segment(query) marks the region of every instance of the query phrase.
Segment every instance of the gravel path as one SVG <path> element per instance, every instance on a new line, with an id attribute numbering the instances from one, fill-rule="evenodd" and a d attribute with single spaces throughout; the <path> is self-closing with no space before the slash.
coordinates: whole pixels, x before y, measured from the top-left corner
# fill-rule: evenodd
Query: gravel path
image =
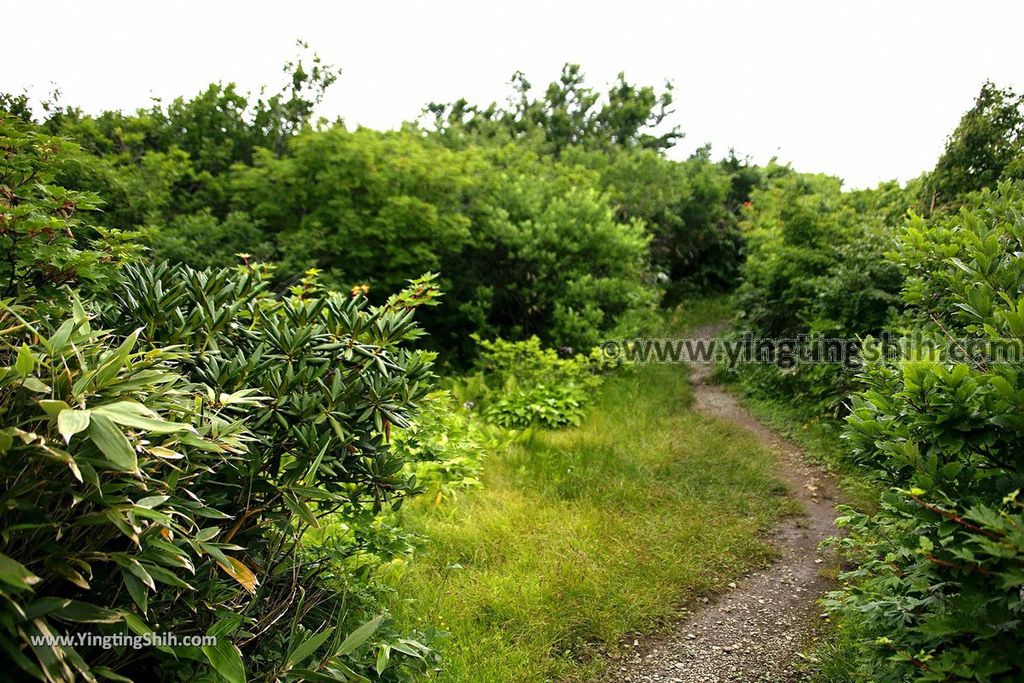
<path id="1" fill-rule="evenodd" d="M 687 683 L 785 683 L 806 680 L 797 666 L 800 652 L 808 641 L 821 617 L 816 601 L 832 584 L 821 572 L 827 557 L 817 549 L 820 542 L 835 532 L 836 485 L 823 468 L 806 462 L 799 448 L 756 420 L 731 394 L 706 382 L 711 367 L 698 365 L 692 369 L 696 412 L 734 423 L 752 432 L 764 445 L 778 454 L 778 475 L 805 509 L 805 515 L 788 517 L 780 521 L 770 538 L 781 554 L 775 563 L 729 585 L 724 593 L 695 610 L 665 633 L 634 641 L 629 654 L 610 670 L 606 680 L 625 683 L 656 682 Z M 693 330 L 692 337 L 712 337 L 721 330 L 720 324 Z"/>

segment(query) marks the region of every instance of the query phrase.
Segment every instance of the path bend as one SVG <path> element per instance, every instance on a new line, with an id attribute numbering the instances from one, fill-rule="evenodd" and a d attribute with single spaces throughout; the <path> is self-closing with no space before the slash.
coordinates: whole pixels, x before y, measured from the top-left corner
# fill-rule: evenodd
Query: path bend
<path id="1" fill-rule="evenodd" d="M 837 484 L 822 466 L 808 462 L 800 448 L 760 422 L 731 393 L 707 381 L 713 367 L 695 363 L 691 371 L 696 412 L 741 426 L 777 455 L 776 477 L 786 483 L 791 495 L 801 503 L 805 513 L 780 519 L 769 538 L 780 554 L 776 562 L 728 585 L 730 589 L 695 610 L 667 631 L 636 641 L 630 653 L 610 669 L 608 680 L 625 683 L 789 683 L 805 680 L 798 655 L 808 642 L 821 615 L 818 598 L 834 584 L 821 573 L 827 559 L 818 544 L 835 533 Z M 717 324 L 694 329 L 689 336 L 696 338 L 711 338 L 725 327 Z"/>

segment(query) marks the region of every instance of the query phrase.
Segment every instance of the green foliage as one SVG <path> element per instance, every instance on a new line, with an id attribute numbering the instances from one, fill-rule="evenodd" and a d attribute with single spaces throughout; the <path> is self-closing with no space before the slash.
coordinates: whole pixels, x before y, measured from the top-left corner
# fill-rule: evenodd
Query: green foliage
<path id="1" fill-rule="evenodd" d="M 54 295 L 62 285 L 83 284 L 99 289 L 112 280 L 116 272 L 116 266 L 137 252 L 127 240 L 131 237 L 91 224 L 88 212 L 101 204 L 96 195 L 68 190 L 56 183 L 56 177 L 75 153 L 75 145 L 56 138 L 40 134 L 0 111 L 0 254 L 0 296 L 21 299 L 35 297 L 42 299 Z"/>
<path id="2" fill-rule="evenodd" d="M 327 281 L 335 287 L 369 286 L 371 298 L 379 290 L 390 291 L 414 273 L 437 269 L 453 303 L 424 318 L 439 348 L 464 356 L 472 352 L 466 329 L 485 335 L 518 338 L 537 334 L 550 344 L 592 347 L 619 326 L 638 327 L 655 306 L 656 292 L 646 280 L 649 240 L 641 222 L 617 223 L 592 173 L 513 148 L 454 151 L 409 132 L 379 133 L 363 129 L 353 132 L 336 128 L 298 136 L 285 159 L 262 154 L 253 167 L 238 170 L 232 182 L 237 204 L 262 225 L 273 226 L 276 259 L 292 270 L 313 266 L 324 270 Z"/>
<path id="3" fill-rule="evenodd" d="M 490 427 L 473 417 L 472 413 L 458 403 L 450 391 L 437 391 L 427 396 L 421 404 L 409 427 L 397 433 L 393 445 L 395 452 L 405 460 L 407 471 L 415 476 L 418 485 L 433 492 L 433 500 L 438 504 L 447 499 L 454 500 L 460 491 L 480 487 L 485 457 L 501 448 L 508 438 L 502 431 Z"/>
<path id="4" fill-rule="evenodd" d="M 606 195 L 597 188 L 597 177 L 581 168 L 568 166 L 510 146 L 489 153 L 496 167 L 486 186 L 479 231 L 469 250 L 452 270 L 451 292 L 471 329 L 483 337 L 522 339 L 535 335 L 548 345 L 588 350 L 610 335 L 632 334 L 651 324 L 658 296 L 649 272 L 649 235 L 641 221 L 616 222 Z M 465 338 L 466 323 L 453 321 L 440 329 Z"/>
<path id="5" fill-rule="evenodd" d="M 885 223 L 886 217 L 899 213 L 908 194 L 891 185 L 844 195 L 836 178 L 772 170 L 773 178 L 764 189 L 755 189 L 744 215 L 748 257 L 743 269 L 744 280 L 736 295 L 738 329 L 763 339 L 795 339 L 802 335 L 844 339 L 882 332 L 899 308 L 900 271 L 883 256 L 892 247 L 893 229 Z M 742 369 L 748 387 L 812 407 L 817 411 L 836 409 L 836 402 L 846 396 L 856 380 L 846 367 L 824 363 L 780 369 L 772 366 L 751 366 Z"/>
<path id="6" fill-rule="evenodd" d="M 453 303 L 423 318 L 437 349 L 463 366 L 474 352 L 466 330 L 515 340 L 537 335 L 547 344 L 586 348 L 610 336 L 637 333 L 653 324 L 651 314 L 664 288 L 673 302 L 693 290 L 730 288 L 735 282 L 742 247 L 734 213 L 760 177 L 735 157 L 723 164 L 710 163 L 706 149 L 681 164 L 662 156 L 679 134 L 662 126 L 671 106 L 671 91 L 633 85 L 621 77 L 603 96 L 585 84 L 579 67 L 567 66 L 560 80 L 536 97 L 523 77 L 516 77 L 518 101 L 509 107 L 437 106 L 438 128 L 426 131 L 415 125 L 385 133 L 310 122 L 312 111 L 337 74 L 315 58 L 286 65 L 289 83 L 276 94 L 245 95 L 232 84 L 214 84 L 197 95 L 127 113 L 107 112 L 92 116 L 57 102 L 46 104 L 40 129 L 77 140 L 83 146 L 58 173 L 62 186 L 96 193 L 107 199 L 107 222 L 140 231 L 154 258 L 204 268 L 254 262 L 278 265 L 274 286 L 290 286 L 284 275 L 319 268 L 327 285 L 343 290 L 366 285 L 374 302 L 424 271 L 439 272 Z M 33 119 L 26 99 L 6 96 L 2 106 L 21 118 Z"/>
<path id="7" fill-rule="evenodd" d="M 535 425 L 550 428 L 579 424 L 586 412 L 586 408 L 601 381 L 602 357 L 596 352 L 586 356 L 579 354 L 562 358 L 555 349 L 543 348 L 537 336 L 524 341 L 511 342 L 500 339 L 479 341 L 481 349 L 478 366 L 483 382 L 479 385 L 484 389 L 479 398 L 484 417 L 502 427 L 523 428 Z"/>
<path id="8" fill-rule="evenodd" d="M 729 175 L 720 167 L 710 162 L 704 150 L 681 164 L 649 150 L 588 151 L 580 146 L 566 152 L 562 157 L 568 162 L 580 164 L 599 172 L 601 184 L 616 207 L 616 219 L 623 223 L 641 219 L 652 236 L 651 251 L 652 267 L 671 288 L 670 304 L 687 291 L 712 291 L 729 289 L 735 285 L 741 260 L 741 240 L 734 213 L 727 209 L 727 200 L 731 187 Z"/>
<path id="9" fill-rule="evenodd" d="M 493 103 L 486 107 L 474 105 L 462 99 L 450 104 L 431 103 L 425 112 L 434 116 L 433 127 L 449 144 L 462 145 L 474 143 L 501 144 L 512 141 L 537 147 L 540 151 L 557 155 L 576 145 L 594 149 L 621 148 L 663 150 L 672 146 L 681 135 L 676 128 L 660 134 L 656 130 L 672 112 L 672 85 L 666 82 L 664 91 L 658 94 L 652 86 L 637 86 L 627 81 L 621 72 L 604 97 L 585 84 L 585 77 L 579 65 L 565 63 L 558 81 L 550 83 L 540 98 L 531 97 L 532 84 L 518 71 L 511 80 L 513 91 L 508 109 Z"/>
<path id="10" fill-rule="evenodd" d="M 990 82 L 986 82 L 982 87 L 973 107 L 965 113 L 956 129 L 948 139 L 946 147 L 933 172 L 926 177 L 921 193 L 923 208 L 928 213 L 935 211 L 956 211 L 970 193 L 986 188 L 993 188 L 1001 180 L 1024 178 L 1024 95 L 1019 95 L 1011 89 L 1000 89 Z"/>
<path id="11" fill-rule="evenodd" d="M 222 266 L 240 260 L 247 262 L 269 262 L 275 254 L 274 250 L 259 222 L 243 211 L 231 211 L 222 220 L 206 209 L 195 213 L 184 214 L 169 219 L 163 227 L 153 226 L 147 232 L 146 238 L 149 246 L 155 254 L 173 263 L 179 263 L 201 269 Z"/>
<path id="12" fill-rule="evenodd" d="M 841 332 L 865 334 L 881 331 L 891 314 L 891 308 L 897 300 L 900 283 L 897 270 L 880 257 L 890 245 L 886 228 L 878 225 L 877 215 L 859 210 L 867 190 L 849 198 L 841 193 L 838 178 L 787 173 L 763 190 L 755 190 L 743 224 L 748 234 L 748 257 L 743 284 L 737 295 L 744 327 L 770 337 L 784 337 L 806 332 Z"/>
<path id="13" fill-rule="evenodd" d="M 58 682 L 120 676 L 174 680 L 351 680 L 359 670 L 387 678 L 430 665 L 430 651 L 418 641 L 396 633 L 365 602 L 352 604 L 346 591 L 364 538 L 373 536 L 378 511 L 397 508 L 416 489 L 403 457 L 391 449 L 391 430 L 405 427 L 417 403 L 430 390 L 432 355 L 407 348 L 422 333 L 413 319 L 416 308 L 433 303 L 437 293 L 431 277 L 422 278 L 375 308 L 362 296 L 324 291 L 310 273 L 285 298 L 271 294 L 263 268 L 198 271 L 185 267 L 129 265 L 114 273 L 119 254 L 91 236 L 106 234 L 114 245 L 123 237 L 54 210 L 54 199 L 72 196 L 57 185 L 31 192 L 20 177 L 52 178 L 55 162 L 48 140 L 5 130 L 9 180 L 4 219 L 18 239 L 38 238 L 37 231 L 59 227 L 62 234 L 44 242 L 49 254 L 26 249 L 13 259 L 12 298 L 0 301 L 0 485 L 5 501 L 0 518 L 0 647 L 22 674 Z M 168 632 L 219 637 L 216 645 L 135 650 L 34 642 L 33 637 L 74 634 L 86 628 L 102 634 Z M 303 547 L 304 532 L 327 516 L 359 531 L 348 544 Z M 74 276 L 108 282 L 108 305 L 82 304 L 65 285 L 75 279 L 53 269 L 53 263 L 75 267 Z"/>
<path id="14" fill-rule="evenodd" d="M 471 235 L 469 218 L 464 212 L 482 169 L 473 155 L 453 153 L 437 144 L 430 144 L 409 133 L 380 133 L 365 129 L 353 132 L 337 127 L 322 132 L 310 131 L 291 141 L 288 157 L 280 158 L 269 152 L 259 153 L 252 167 L 239 168 L 230 180 L 234 206 L 265 227 L 275 249 L 273 259 L 291 272 L 317 266 L 330 283 L 346 289 L 357 284 L 369 284 L 372 291 L 392 291 L 411 276 L 441 269 L 463 250 Z M 239 251 L 247 251 L 245 240 L 233 242 Z"/>
<path id="15" fill-rule="evenodd" d="M 3 516 L 3 562 L 22 576 L 19 580 L 5 580 L 2 647 L 26 674 L 49 680 L 91 679 L 106 670 L 89 654 L 67 646 L 28 645 L 32 636 L 60 634 L 88 627 L 80 624 L 116 624 L 140 634 L 149 633 L 148 615 L 159 615 L 160 627 L 186 635 L 206 632 L 216 613 L 203 620 L 176 605 L 183 592 L 197 594 L 199 585 L 224 599 L 240 591 L 228 572 L 254 588 L 253 574 L 234 552 L 242 549 L 218 536 L 217 521 L 228 517 L 203 496 L 202 475 L 243 457 L 248 436 L 243 426 L 218 406 L 211 405 L 167 365 L 175 359 L 175 352 L 138 348 L 137 333 L 122 339 L 93 329 L 83 308 L 76 305 L 76 314 L 56 325 L 34 318 L 31 309 L 8 305 L 3 312 L 2 380 L 3 412 L 3 487 L 7 502 Z M 179 656 L 205 662 L 199 650 L 181 650 Z M 105 666 L 117 670 L 124 663 L 106 659 Z"/>
<path id="16" fill-rule="evenodd" d="M 832 597 L 832 608 L 857 621 L 866 632 L 861 645 L 874 661 L 890 660 L 885 672 L 878 680 L 963 681 L 1017 681 L 1024 675 L 1020 619 L 1024 603 L 1024 505 L 1019 496 L 1023 481 L 1019 446 L 1024 428 L 1024 365 L 1020 359 L 1000 361 L 986 354 L 965 349 L 962 358 L 917 347 L 920 357 L 870 364 L 861 377 L 867 388 L 855 398 L 847 435 L 856 459 L 874 469 L 890 488 L 877 515 L 849 514 L 843 520 L 852 533 L 842 544 L 859 566 L 843 576 L 849 589 Z M 1020 283 L 1024 277 L 1024 188 L 1004 183 L 997 192 L 982 192 L 957 214 L 927 223 L 915 217 L 892 258 L 905 270 L 908 322 L 928 340 L 965 335 L 1024 347 L 1024 317 L 1021 312 Z"/>

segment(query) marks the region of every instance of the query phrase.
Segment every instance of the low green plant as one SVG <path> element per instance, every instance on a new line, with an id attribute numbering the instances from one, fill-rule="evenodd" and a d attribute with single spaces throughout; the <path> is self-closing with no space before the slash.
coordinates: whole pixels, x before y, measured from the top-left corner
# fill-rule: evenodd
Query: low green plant
<path id="1" fill-rule="evenodd" d="M 478 366 L 486 392 L 481 396 L 482 412 L 485 418 L 497 425 L 508 428 L 523 428 L 534 426 L 556 428 L 568 425 L 578 425 L 586 412 L 586 408 L 601 380 L 602 358 L 595 352 L 588 356 L 579 354 L 563 357 L 554 349 L 543 348 L 537 336 L 524 341 L 514 342 L 502 340 L 479 340 L 480 352 Z"/>
<path id="2" fill-rule="evenodd" d="M 409 427 L 397 433 L 393 445 L 395 452 L 406 461 L 407 472 L 415 476 L 418 485 L 433 494 L 433 500 L 438 504 L 445 500 L 454 501 L 459 492 L 480 487 L 486 456 L 499 450 L 511 438 L 505 432 L 482 421 L 464 405 L 460 405 L 450 391 L 436 391 L 424 398 Z"/>

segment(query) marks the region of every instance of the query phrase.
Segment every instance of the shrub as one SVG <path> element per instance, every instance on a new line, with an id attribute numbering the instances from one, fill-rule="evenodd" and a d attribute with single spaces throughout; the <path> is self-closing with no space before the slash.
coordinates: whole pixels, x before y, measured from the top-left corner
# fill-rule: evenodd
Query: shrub
<path id="1" fill-rule="evenodd" d="M 460 491 L 480 487 L 486 454 L 498 451 L 508 438 L 502 430 L 490 427 L 478 419 L 464 406 L 459 404 L 450 391 L 438 391 L 432 393 L 422 402 L 409 427 L 397 433 L 393 445 L 395 451 L 407 462 L 406 471 L 415 476 L 417 485 L 432 493 L 436 505 L 445 499 L 455 499 Z"/>
<path id="2" fill-rule="evenodd" d="M 659 295 L 649 270 L 649 235 L 642 221 L 634 219 L 623 225 L 615 220 L 607 195 L 598 190 L 596 176 L 582 168 L 559 163 L 510 147 L 490 152 L 495 169 L 488 179 L 479 203 L 480 217 L 469 248 L 452 267 L 451 294 L 460 316 L 438 329 L 452 345 L 467 343 L 466 326 L 481 336 L 521 340 L 536 336 L 546 345 L 589 350 L 608 335 L 623 336 L 650 325 Z"/>
<path id="3" fill-rule="evenodd" d="M 736 285 L 741 261 L 741 238 L 735 216 L 726 206 L 731 187 L 730 177 L 724 169 L 708 160 L 706 148 L 682 163 L 650 150 L 622 149 L 598 152 L 576 147 L 562 154 L 565 161 L 583 165 L 598 172 L 602 188 L 609 194 L 618 221 L 626 225 L 633 220 L 642 220 L 652 236 L 651 249 L 652 267 L 668 285 L 671 303 L 677 303 L 682 295 L 696 291 L 719 291 L 731 289 Z"/>
<path id="4" fill-rule="evenodd" d="M 1009 89 L 999 89 L 991 82 L 985 82 L 982 87 L 971 109 L 964 113 L 957 127 L 949 137 L 944 151 L 932 172 L 926 175 L 919 191 L 922 208 L 927 214 L 936 211 L 956 211 L 972 193 L 987 188 L 994 188 L 999 181 L 1024 178 L 1024 96 Z"/>
<path id="5" fill-rule="evenodd" d="M 23 675 L 53 681 L 127 677 L 193 680 L 348 680 L 372 669 L 384 679 L 430 663 L 426 646 L 387 629 L 385 618 L 352 598 L 365 591 L 359 583 L 349 592 L 344 560 L 362 552 L 359 537 L 370 536 L 379 510 L 396 507 L 416 489 L 391 445 L 391 430 L 408 426 L 408 415 L 429 389 L 431 355 L 406 348 L 420 333 L 413 311 L 437 296 L 429 277 L 373 308 L 363 296 L 324 291 L 310 274 L 283 298 L 270 292 L 262 269 L 195 271 L 184 267 L 119 265 L 121 234 L 93 227 L 76 215 L 77 196 L 59 187 L 24 183 L 25 178 L 50 178 L 57 163 L 50 140 L 3 125 L 2 214 L 5 236 L 18 243 L 6 274 L 14 297 L 0 301 L 0 486 L 5 496 L 0 518 L 0 647 Z M 166 633 L 218 636 L 216 645 L 141 650 L 33 642 L 33 637 L 72 634 L 87 627 L 102 635 Z M 341 544 L 330 553 L 302 545 L 303 533 L 327 515 L 361 531 L 352 545 Z M 83 281 L 107 286 L 115 304 L 80 303 L 67 285 Z"/>
<path id="6" fill-rule="evenodd" d="M 98 290 L 115 278 L 118 266 L 138 251 L 129 243 L 133 235 L 105 229 L 95 225 L 88 219 L 89 212 L 100 205 L 100 199 L 94 194 L 69 190 L 58 184 L 56 178 L 80 151 L 74 144 L 58 138 L 41 134 L 0 110 L 0 249 L 4 255 L 0 262 L 0 296 L 40 302 L 57 295 L 61 288 L 68 285 L 88 286 Z"/>
<path id="7" fill-rule="evenodd" d="M 300 134 L 290 144 L 287 158 L 260 153 L 253 167 L 238 169 L 231 182 L 235 204 L 266 229 L 278 260 L 288 272 L 314 267 L 321 269 L 328 285 L 344 289 L 367 283 L 371 299 L 424 271 L 440 271 L 440 286 L 450 295 L 451 305 L 428 313 L 423 320 L 438 349 L 462 361 L 475 350 L 466 331 L 517 339 L 536 334 L 549 344 L 590 347 L 620 326 L 639 326 L 654 309 L 658 295 L 648 274 L 649 237 L 641 221 L 617 222 L 594 173 L 516 148 L 450 150 L 411 131 L 380 133 L 362 129 L 352 132 L 336 127 Z"/>
<path id="8" fill-rule="evenodd" d="M 1024 365 L 1020 358 L 1004 363 L 982 352 L 930 352 L 922 345 L 912 350 L 922 354 L 892 363 L 872 362 L 861 376 L 867 388 L 855 397 L 847 434 L 854 456 L 890 487 L 876 515 L 848 513 L 842 522 L 851 530 L 843 545 L 858 567 L 842 576 L 847 590 L 831 595 L 831 608 L 860 625 L 863 647 L 872 662 L 888 661 L 879 680 L 1015 682 L 1024 674 L 1024 644 L 1019 626 L 1024 603 L 1024 502 L 1019 495 L 1024 479 L 1019 445 L 1024 431 Z M 892 256 L 906 276 L 907 325 L 941 346 L 958 350 L 952 339 L 966 335 L 1024 346 L 1020 283 L 1024 280 L 1024 188 L 1004 183 L 999 191 L 977 194 L 959 214 L 927 223 L 916 217 L 901 238 L 900 250 Z"/>
<path id="9" fill-rule="evenodd" d="M 322 289 L 311 273 L 284 299 L 272 296 L 259 269 L 195 271 L 187 267 L 162 265 L 126 268 L 123 291 L 116 293 L 111 321 L 116 330 L 143 324 L 141 335 L 151 345 L 182 347 L 188 354 L 182 369 L 218 403 L 252 391 L 263 397 L 258 415 L 249 421 L 252 434 L 247 457 L 234 468 L 217 471 L 205 494 L 234 520 L 229 535 L 253 559 L 258 586 L 225 636 L 261 627 L 256 638 L 247 638 L 260 677 L 272 678 L 288 673 L 283 663 L 295 645 L 270 628 L 280 613 L 294 614 L 297 623 L 310 629 L 310 639 L 329 632 L 321 624 L 343 614 L 344 596 L 317 582 L 322 561 L 301 552 L 304 532 L 326 516 L 357 530 L 372 527 L 374 515 L 386 507 L 396 510 L 417 487 L 403 472 L 404 460 L 390 448 L 391 430 L 408 427 L 408 413 L 429 389 L 431 354 L 403 349 L 402 344 L 421 335 L 412 318 L 415 307 L 431 304 L 436 293 L 429 277 L 417 282 L 379 308 L 371 308 L 363 295 L 342 295 Z M 345 672 L 341 657 L 327 656 L 319 666 Z M 296 577 L 307 587 L 304 600 L 297 606 Z M 335 563 L 346 558 L 345 545 L 332 549 Z M 359 541 L 347 549 L 363 554 Z"/>
<path id="10" fill-rule="evenodd" d="M 7 305 L 0 319 L 4 328 L 0 388 L 4 407 L 0 445 L 5 506 L 3 517 L 4 612 L 2 646 L 10 658 L 28 675 L 49 680 L 92 679 L 120 669 L 129 659 L 58 645 L 32 645 L 30 638 L 64 633 L 75 624 L 126 625 L 140 635 L 149 631 L 149 615 L 158 616 L 160 628 L 186 635 L 205 632 L 217 619 L 215 611 L 200 620 L 179 602 L 184 594 L 198 595 L 199 587 L 229 596 L 240 586 L 254 589 L 256 578 L 231 541 L 218 536 L 217 521 L 229 517 L 203 497 L 203 475 L 244 457 L 248 433 L 220 406 L 203 401 L 186 381 L 167 368 L 175 352 L 137 348 L 137 333 L 123 339 L 93 330 L 83 308 L 56 328 L 33 316 L 31 309 Z M 240 667 L 241 659 L 229 640 L 207 654 L 230 667 Z M 177 651 L 179 656 L 206 661 L 205 653 L 194 649 Z"/>
<path id="11" fill-rule="evenodd" d="M 803 335 L 849 340 L 883 331 L 900 307 L 899 292 L 902 280 L 898 268 L 883 256 L 893 245 L 893 231 L 884 220 L 898 213 L 908 200 L 906 194 L 884 184 L 876 190 L 842 194 L 838 179 L 787 172 L 753 193 L 751 205 L 745 210 L 748 258 L 743 270 L 744 280 L 737 292 L 737 328 L 758 338 L 795 339 Z M 847 366 L 819 363 L 784 368 L 751 365 L 740 373 L 750 389 L 792 403 L 817 413 L 840 410 L 841 402 L 856 385 L 856 378 Z"/>
<path id="12" fill-rule="evenodd" d="M 535 425 L 550 428 L 579 424 L 586 412 L 586 406 L 601 381 L 600 370 L 603 362 L 598 354 L 561 357 L 554 349 L 543 349 L 537 337 L 520 342 L 509 342 L 504 340 L 480 341 L 481 353 L 478 366 L 483 375 L 486 392 L 481 398 L 482 412 L 487 419 L 502 427 L 523 428 Z"/>

